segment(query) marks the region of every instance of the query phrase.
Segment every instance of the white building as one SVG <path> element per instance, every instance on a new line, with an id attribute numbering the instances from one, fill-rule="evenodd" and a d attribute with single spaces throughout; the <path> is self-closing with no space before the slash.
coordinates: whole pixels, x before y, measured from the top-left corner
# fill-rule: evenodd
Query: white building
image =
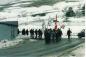
<path id="1" fill-rule="evenodd" d="M 4 21 L 0 22 L 0 40 L 9 39 L 14 39 L 17 35 L 18 25 L 18 21 Z"/>

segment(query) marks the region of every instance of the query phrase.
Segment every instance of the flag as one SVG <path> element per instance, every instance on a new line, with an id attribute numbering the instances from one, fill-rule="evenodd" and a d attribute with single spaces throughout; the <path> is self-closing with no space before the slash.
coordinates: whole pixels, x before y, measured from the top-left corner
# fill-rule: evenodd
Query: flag
<path id="1" fill-rule="evenodd" d="M 43 19 L 42 28 L 44 31 L 46 27 L 45 22 Z"/>
<path id="2" fill-rule="evenodd" d="M 65 27 L 64 23 L 63 25 L 62 23 L 61 28 L 64 29 Z"/>
<path id="3" fill-rule="evenodd" d="M 52 26 L 51 25 L 53 21 L 53 19 L 49 17 L 48 22 L 48 26 Z"/>

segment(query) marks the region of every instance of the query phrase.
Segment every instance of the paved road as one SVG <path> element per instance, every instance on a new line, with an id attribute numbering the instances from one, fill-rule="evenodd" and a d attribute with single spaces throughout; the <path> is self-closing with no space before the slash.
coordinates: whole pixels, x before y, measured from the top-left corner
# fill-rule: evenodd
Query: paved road
<path id="1" fill-rule="evenodd" d="M 33 41 L 27 40 L 25 43 L 18 45 L 17 46 L 4 49 L 0 49 L 0 57 L 3 56 L 9 57 L 13 57 L 14 56 L 15 57 L 16 56 L 20 57 L 19 56 L 21 57 L 22 56 L 26 57 L 25 56 L 29 57 L 28 56 L 32 57 L 31 56 L 37 57 L 36 56 L 38 57 L 39 55 L 39 57 L 48 55 L 53 53 L 57 53 L 57 54 L 68 49 L 73 47 L 79 45 L 79 44 L 84 42 L 84 39 L 73 38 L 73 39 L 70 40 L 72 41 L 68 41 L 68 39 L 61 39 L 63 40 L 57 43 L 53 43 L 46 45 L 44 42 L 44 40 L 39 40 Z"/>

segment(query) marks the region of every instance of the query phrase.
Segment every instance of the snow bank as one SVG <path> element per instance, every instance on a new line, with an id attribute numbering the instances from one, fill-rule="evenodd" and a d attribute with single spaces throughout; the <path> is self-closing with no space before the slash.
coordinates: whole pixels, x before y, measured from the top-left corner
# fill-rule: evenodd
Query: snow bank
<path id="1" fill-rule="evenodd" d="M 0 49 L 3 48 L 5 48 L 17 45 L 18 44 L 24 40 L 21 39 L 17 39 L 13 40 L 1 40 L 0 43 Z"/>
<path id="2" fill-rule="evenodd" d="M 85 57 L 85 44 L 84 43 L 79 45 L 78 45 L 76 49 L 76 47 L 72 48 L 70 52 L 66 51 L 63 52 L 65 53 L 58 57 Z M 73 50 L 72 51 L 72 49 L 73 49 Z"/>

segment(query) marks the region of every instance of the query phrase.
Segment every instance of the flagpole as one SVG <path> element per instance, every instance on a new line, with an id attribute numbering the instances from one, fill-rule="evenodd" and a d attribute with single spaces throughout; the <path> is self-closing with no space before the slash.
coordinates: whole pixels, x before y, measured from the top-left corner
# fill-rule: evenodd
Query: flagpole
<path id="1" fill-rule="evenodd" d="M 54 29 L 57 30 L 57 14 L 55 20 L 55 25 Z"/>

